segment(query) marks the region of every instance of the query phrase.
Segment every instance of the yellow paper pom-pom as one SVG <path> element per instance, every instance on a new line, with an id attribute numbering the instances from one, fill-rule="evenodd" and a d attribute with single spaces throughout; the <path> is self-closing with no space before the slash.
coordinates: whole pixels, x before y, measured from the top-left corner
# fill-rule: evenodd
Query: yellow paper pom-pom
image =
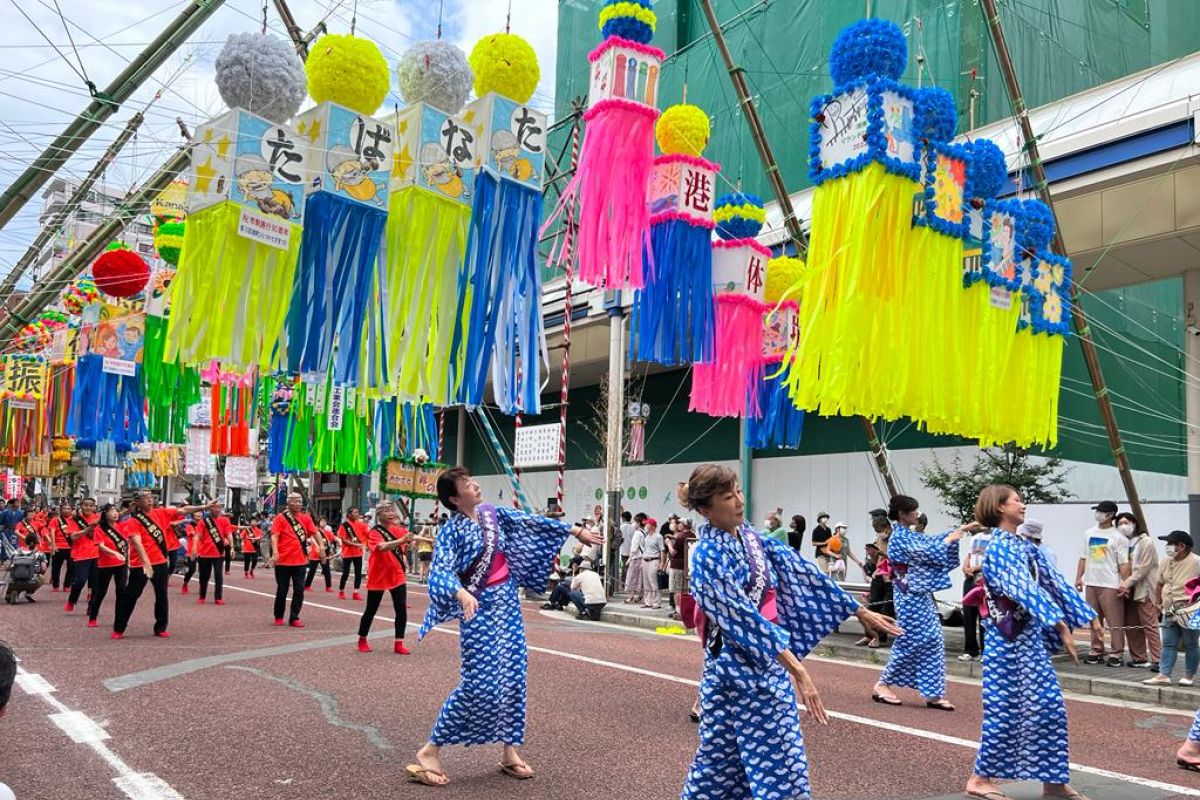
<path id="1" fill-rule="evenodd" d="M 471 51 L 468 61 L 475 77 L 474 87 L 476 95 L 481 97 L 490 91 L 524 104 L 532 97 L 540 79 L 540 70 L 535 51 L 527 41 L 514 34 L 498 34 L 486 36 L 477 42 Z"/>
<path id="2" fill-rule="evenodd" d="M 677 104 L 669 107 L 663 111 L 655 126 L 656 137 L 660 150 L 665 154 L 683 154 L 693 156 L 699 156 L 707 144 L 711 131 L 709 116 L 698 106 L 687 104 Z"/>
<path id="3" fill-rule="evenodd" d="M 794 257 L 782 256 L 768 260 L 766 281 L 764 288 L 764 298 L 767 303 L 773 304 L 777 303 L 800 281 L 806 265 L 804 261 Z M 799 292 L 792 292 L 787 299 L 800 301 Z"/>
<path id="4" fill-rule="evenodd" d="M 368 40 L 348 35 L 328 34 L 319 39 L 313 46 L 305 66 L 309 93 L 316 103 L 331 101 L 363 114 L 373 114 L 379 107 L 390 89 L 390 74 L 387 62 L 375 44 Z"/>

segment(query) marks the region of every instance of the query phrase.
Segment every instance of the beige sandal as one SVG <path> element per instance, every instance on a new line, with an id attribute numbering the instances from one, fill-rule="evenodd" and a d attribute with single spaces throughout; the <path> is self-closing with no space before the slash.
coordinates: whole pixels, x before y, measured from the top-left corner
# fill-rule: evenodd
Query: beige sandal
<path id="1" fill-rule="evenodd" d="M 497 765 L 503 773 L 510 777 L 520 780 L 529 779 L 534 777 L 535 773 L 526 763 L 522 762 L 507 764 L 501 762 Z M 528 771 L 522 772 L 518 770 L 523 769 Z"/>
<path id="2" fill-rule="evenodd" d="M 418 783 L 429 786 L 441 787 L 446 785 L 450 782 L 445 773 L 437 769 L 423 767 L 418 764 L 411 764 L 406 766 L 406 773 L 409 781 Z M 446 779 L 444 782 L 439 782 L 429 779 L 431 775 Z"/>

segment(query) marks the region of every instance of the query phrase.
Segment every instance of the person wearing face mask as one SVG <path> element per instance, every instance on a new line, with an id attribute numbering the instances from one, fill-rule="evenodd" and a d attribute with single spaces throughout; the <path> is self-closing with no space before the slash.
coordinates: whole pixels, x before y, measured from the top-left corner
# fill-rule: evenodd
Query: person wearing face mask
<path id="1" fill-rule="evenodd" d="M 784 544 L 788 544 L 788 535 L 786 530 L 782 526 L 780 512 L 768 512 L 765 517 L 763 536 Z"/>
<path id="2" fill-rule="evenodd" d="M 1130 576 L 1122 581 L 1118 593 L 1124 604 L 1124 616 L 1127 628 L 1126 636 L 1130 655 L 1129 667 L 1147 668 L 1158 672 L 1161 652 L 1158 625 L 1158 610 L 1152 599 L 1152 592 L 1158 572 L 1158 556 L 1152 540 L 1138 523 L 1136 517 L 1127 511 L 1116 516 L 1116 527 L 1129 541 Z"/>
<path id="3" fill-rule="evenodd" d="M 1142 682 L 1151 685 L 1169 685 L 1181 642 L 1185 653 L 1184 677 L 1179 680 L 1180 686 L 1192 686 L 1200 663 L 1200 631 L 1190 629 L 1176 614 L 1191 603 L 1191 594 L 1187 587 L 1189 582 L 1200 578 L 1200 557 L 1193 553 L 1194 542 L 1190 534 L 1183 531 L 1174 531 L 1158 539 L 1166 542 L 1167 558 L 1160 568 L 1155 592 L 1162 615 L 1161 627 L 1162 655 L 1158 675 Z"/>
<path id="4" fill-rule="evenodd" d="M 1118 508 L 1114 501 L 1102 501 L 1093 507 L 1096 525 L 1085 531 L 1085 552 L 1078 562 L 1075 589 L 1084 592 L 1088 604 L 1096 613 L 1102 625 L 1110 628 L 1111 644 L 1106 656 L 1103 627 L 1092 627 L 1090 652 L 1084 660 L 1089 664 L 1103 663 L 1113 667 L 1122 666 L 1125 643 L 1125 613 L 1124 600 L 1118 593 L 1123 581 L 1129 578 L 1131 570 L 1129 560 L 1129 540 L 1113 525 Z"/>

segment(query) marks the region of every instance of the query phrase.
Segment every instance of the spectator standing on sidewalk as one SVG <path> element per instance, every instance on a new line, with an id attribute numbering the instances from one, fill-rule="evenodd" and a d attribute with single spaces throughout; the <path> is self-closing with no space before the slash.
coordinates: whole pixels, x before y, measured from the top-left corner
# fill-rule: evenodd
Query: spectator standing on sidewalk
<path id="1" fill-rule="evenodd" d="M 645 537 L 646 516 L 639 513 L 635 519 L 637 523 L 633 532 L 625 575 L 626 604 L 641 603 L 643 598 L 643 576 L 642 547 Z"/>
<path id="2" fill-rule="evenodd" d="M 620 532 L 621 540 L 619 544 L 618 552 L 620 559 L 618 566 L 618 574 L 623 574 L 629 559 L 630 548 L 634 529 L 633 518 L 631 512 L 622 510 L 621 517 Z"/>
<path id="3" fill-rule="evenodd" d="M 1116 517 L 1116 527 L 1129 541 L 1130 576 L 1122 582 L 1118 594 L 1122 597 L 1127 630 L 1126 635 L 1130 656 L 1129 666 L 1136 668 L 1148 668 L 1156 672 L 1159 670 L 1161 652 L 1158 622 L 1159 616 L 1153 593 L 1159 569 L 1156 548 L 1147 532 L 1141 528 L 1133 514 L 1124 511 Z"/>
<path id="4" fill-rule="evenodd" d="M 792 548 L 798 552 L 802 549 L 805 531 L 807 524 L 804 516 L 798 514 L 792 516 L 788 534 L 788 543 Z"/>
<path id="5" fill-rule="evenodd" d="M 1035 520 L 1028 520 L 1018 528 L 1018 535 L 1023 537 L 1035 543 L 1038 549 L 1046 559 L 1053 570 L 1058 571 L 1057 557 L 1053 549 L 1043 542 L 1043 523 Z"/>
<path id="6" fill-rule="evenodd" d="M 690 520 L 684 520 L 676 519 L 672 521 L 673 535 L 667 539 L 669 584 L 668 582 L 669 602 L 673 612 L 669 615 L 671 619 L 679 619 L 677 596 L 685 590 L 685 570 L 688 544 L 696 539 Z"/>
<path id="7" fill-rule="evenodd" d="M 1113 524 L 1119 506 L 1114 501 L 1102 501 L 1093 507 L 1096 525 L 1085 531 L 1085 551 L 1078 563 L 1075 588 L 1084 592 L 1087 603 L 1096 613 L 1101 626 L 1092 628 L 1090 652 L 1084 660 L 1089 664 L 1104 663 L 1109 666 L 1122 666 L 1125 646 L 1125 626 L 1124 600 L 1117 594 L 1122 583 L 1130 576 L 1129 542 Z M 1110 628 L 1111 644 L 1106 654 L 1103 627 Z"/>
<path id="8" fill-rule="evenodd" d="M 788 533 L 782 526 L 780 512 L 776 511 L 766 513 L 764 529 L 761 535 L 783 544 L 788 544 Z"/>
<path id="9" fill-rule="evenodd" d="M 657 521 L 651 518 L 647 520 L 647 528 L 642 544 L 643 586 L 643 599 L 642 608 L 661 609 L 661 592 L 658 580 L 658 572 L 663 569 L 666 562 L 666 553 L 664 537 L 657 530 Z"/>
<path id="10" fill-rule="evenodd" d="M 974 588 L 980 578 L 983 562 L 984 553 L 990 538 L 990 529 L 984 529 L 971 536 L 966 546 L 966 552 L 962 564 L 962 569 L 964 574 L 963 593 L 964 598 Z M 983 642 L 983 632 L 979 606 L 964 604 L 962 609 L 964 636 L 964 651 L 957 659 L 964 662 L 977 660 L 981 657 Z M 1022 535 L 1019 527 L 1017 533 Z"/>
<path id="11" fill-rule="evenodd" d="M 1182 686 L 1192 686 L 1200 663 L 1200 631 L 1189 629 L 1177 618 L 1176 613 L 1191 603 L 1191 592 L 1186 588 L 1189 582 L 1200 578 L 1200 557 L 1193 552 L 1194 542 L 1190 534 L 1182 531 L 1174 531 L 1158 539 L 1166 542 L 1167 558 L 1159 569 L 1156 592 L 1162 612 L 1161 635 L 1162 653 L 1159 674 L 1142 682 L 1151 685 L 1169 685 L 1181 642 L 1185 653 L 1184 677 L 1178 683 Z"/>
<path id="12" fill-rule="evenodd" d="M 814 555 L 819 571 L 828 576 L 835 558 L 827 551 L 826 546 L 833 534 L 828 525 L 829 513 L 821 512 L 817 517 L 817 524 L 813 531 L 811 540 L 814 547 Z"/>
<path id="13" fill-rule="evenodd" d="M 873 611 L 894 619 L 895 614 L 891 564 L 887 555 L 887 548 L 892 526 L 886 516 L 873 516 L 871 523 L 876 536 L 875 541 L 865 546 L 866 558 L 863 565 L 864 572 L 869 578 L 868 607 Z M 876 649 L 888 643 L 888 634 L 884 632 L 868 632 L 855 645 Z"/>

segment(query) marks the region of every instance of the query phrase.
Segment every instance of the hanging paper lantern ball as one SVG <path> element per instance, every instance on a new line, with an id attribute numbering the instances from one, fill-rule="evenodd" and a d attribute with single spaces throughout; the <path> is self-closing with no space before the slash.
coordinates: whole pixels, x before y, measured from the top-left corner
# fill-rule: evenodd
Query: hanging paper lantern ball
<path id="1" fill-rule="evenodd" d="M 918 130 L 921 136 L 935 142 L 947 142 L 953 139 L 957 128 L 958 114 L 956 102 L 952 93 L 941 87 L 932 87 L 918 90 L 916 108 Z"/>
<path id="2" fill-rule="evenodd" d="M 390 87 L 390 73 L 386 61 L 377 46 L 371 41 L 349 35 L 326 34 L 315 43 L 305 64 L 309 93 L 316 103 L 331 101 L 363 114 L 373 114 L 384 100 Z"/>
<path id="3" fill-rule="evenodd" d="M 996 197 L 1004 186 L 1008 177 L 1006 161 L 1003 151 L 993 141 L 986 139 L 977 139 L 966 144 L 969 154 L 967 169 L 967 193 L 969 197 L 988 199 Z"/>
<path id="4" fill-rule="evenodd" d="M 136 253 L 119 243 L 115 243 L 93 263 L 92 269 L 93 278 L 97 287 L 104 293 L 117 298 L 128 298 L 137 295 L 146 285 L 150 272 L 149 265 Z"/>
<path id="5" fill-rule="evenodd" d="M 520 36 L 505 33 L 489 35 L 478 41 L 472 49 L 469 59 L 470 67 L 474 74 L 474 88 L 476 96 L 481 97 L 491 91 L 524 104 L 532 97 L 540 79 L 540 70 L 536 53 L 530 44 Z"/>
<path id="6" fill-rule="evenodd" d="M 184 220 L 168 220 L 161 222 L 154 230 L 154 245 L 160 257 L 167 263 L 173 266 L 178 266 L 184 238 L 185 224 Z"/>
<path id="7" fill-rule="evenodd" d="M 764 298 L 767 303 L 774 304 L 779 302 L 800 280 L 806 266 L 804 261 L 798 258 L 786 256 L 781 256 L 767 260 L 767 273 L 764 289 Z M 792 292 L 789 299 L 799 300 L 796 292 Z"/>
<path id="8" fill-rule="evenodd" d="M 475 78 L 462 50 L 449 42 L 440 40 L 418 42 L 402 55 L 396 67 L 396 71 L 400 93 L 406 104 L 410 105 L 420 102 L 424 102 L 450 114 L 460 113 L 468 98 Z"/>
<path id="9" fill-rule="evenodd" d="M 81 314 L 84 306 L 96 302 L 99 298 L 99 293 L 94 282 L 90 277 L 85 275 L 78 278 L 65 290 L 62 299 L 63 306 L 67 313 L 76 316 Z"/>
<path id="10" fill-rule="evenodd" d="M 656 122 L 655 129 L 656 139 L 660 149 L 665 154 L 683 154 L 691 156 L 699 156 L 707 145 L 711 131 L 710 120 L 707 114 L 698 106 L 687 104 L 672 105 L 664 110 Z"/>
<path id="11" fill-rule="evenodd" d="M 656 26 L 656 17 L 650 0 L 608 0 L 600 11 L 598 23 L 602 34 L 605 38 L 613 36 L 647 45 L 652 40 Z"/>
<path id="12" fill-rule="evenodd" d="M 718 236 L 725 240 L 743 239 L 756 237 L 761 229 L 766 217 L 763 202 L 758 196 L 741 193 L 733 193 L 719 196 L 714 204 L 714 219 Z"/>
<path id="13" fill-rule="evenodd" d="M 842 29 L 831 48 L 830 71 L 836 87 L 869 75 L 876 75 L 898 81 L 905 69 L 907 60 L 907 45 L 903 31 L 893 22 L 880 19 L 863 19 Z"/>
<path id="14" fill-rule="evenodd" d="M 1019 227 L 1021 236 L 1020 243 L 1021 247 L 1027 251 L 1034 252 L 1046 248 L 1054 238 L 1055 228 L 1055 221 L 1053 211 L 1042 200 L 1024 200 L 1022 204 L 1022 221 Z"/>
<path id="15" fill-rule="evenodd" d="M 68 325 L 68 316 L 63 312 L 51 309 L 40 312 L 35 321 L 51 333 L 64 328 Z"/>
<path id="16" fill-rule="evenodd" d="M 277 37 L 253 33 L 235 34 L 228 37 L 215 62 L 215 80 L 222 100 L 231 108 L 241 108 L 276 123 L 282 123 L 295 115 L 306 97 L 306 78 L 303 64 L 292 45 Z"/>

